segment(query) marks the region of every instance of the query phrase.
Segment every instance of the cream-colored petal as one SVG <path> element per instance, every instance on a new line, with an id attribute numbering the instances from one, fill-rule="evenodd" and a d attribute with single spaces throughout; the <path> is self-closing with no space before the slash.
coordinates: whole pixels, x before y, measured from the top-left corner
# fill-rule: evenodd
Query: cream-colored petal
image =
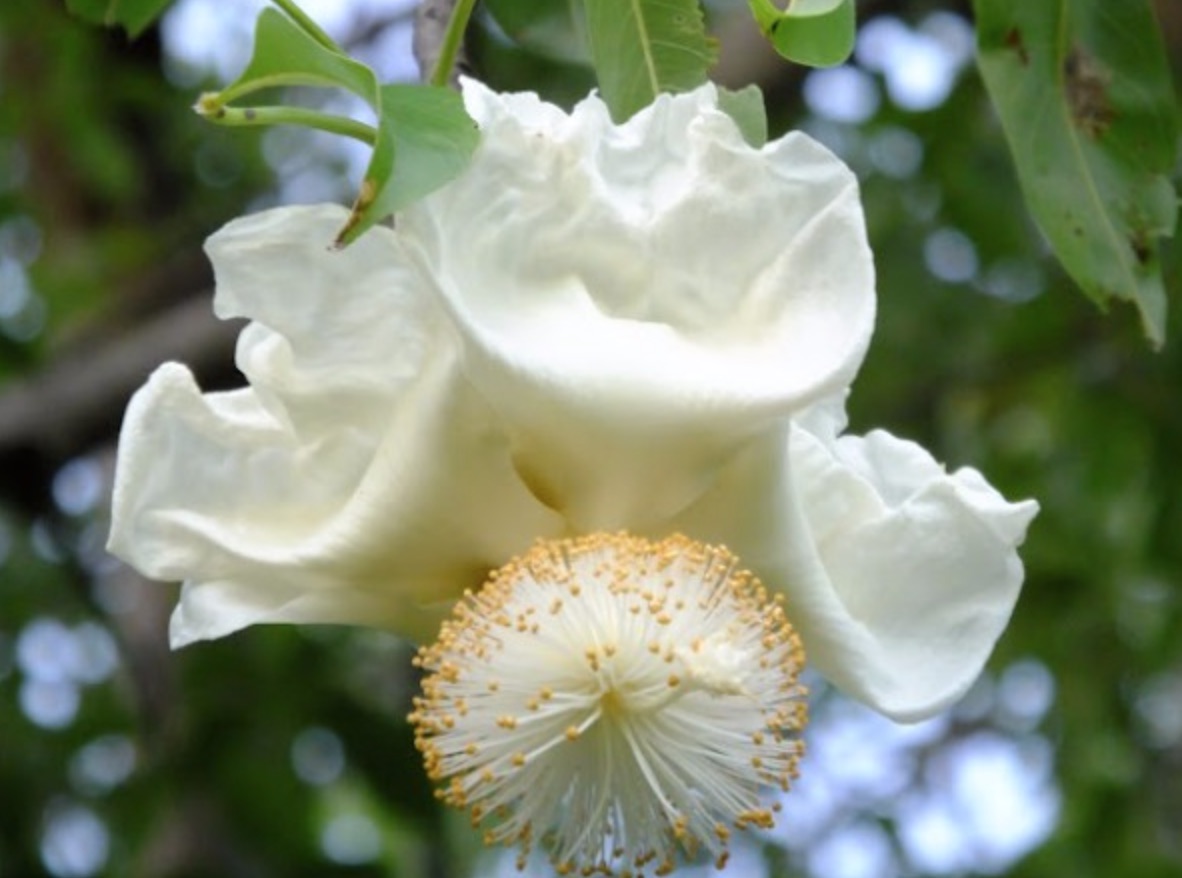
<path id="1" fill-rule="evenodd" d="M 866 636 L 854 639 L 840 626 L 818 630 L 813 657 L 821 671 L 838 685 L 890 716 L 905 720 L 920 719 L 958 699 L 976 679 L 1010 617 L 1023 581 L 1023 567 L 1016 551 L 1038 506 L 1032 501 L 1009 503 L 971 468 L 949 474 L 919 446 L 878 430 L 865 437 L 844 436 L 831 443 L 798 428 L 791 438 L 791 463 L 803 515 L 837 605 Z"/>
<path id="2" fill-rule="evenodd" d="M 465 177 L 399 216 L 401 240 L 443 297 L 464 340 L 465 370 L 511 431 L 516 465 L 537 494 L 581 530 L 651 526 L 693 502 L 738 447 L 778 418 L 848 384 L 862 358 L 874 320 L 873 271 L 854 177 L 840 161 L 804 135 L 791 135 L 758 151 L 747 145 L 708 87 L 686 95 L 664 97 L 617 128 L 598 99 L 587 100 L 569 116 L 540 111 L 528 98 L 498 96 L 472 83 L 464 91 L 468 109 L 484 129 L 484 141 Z"/>
<path id="3" fill-rule="evenodd" d="M 330 245 L 348 213 L 336 205 L 315 205 L 265 211 L 235 220 L 211 236 L 205 245 L 216 275 L 215 312 L 224 319 L 246 317 L 253 321 L 240 335 L 236 362 L 272 416 L 305 438 L 340 430 L 342 412 L 355 430 L 372 434 L 388 417 L 390 405 L 402 389 L 413 382 L 430 349 L 445 332 L 443 316 L 415 272 L 403 260 L 393 231 L 377 227 L 347 250 L 336 252 Z"/>
<path id="4" fill-rule="evenodd" d="M 130 404 L 120 442 L 110 549 L 149 576 L 187 581 L 171 630 L 176 645 L 268 621 L 356 622 L 421 635 L 424 619 L 536 538 L 561 531 L 561 521 L 531 496 L 511 467 L 506 439 L 458 367 L 457 349 L 384 232 L 338 254 L 324 249 L 345 214 L 342 210 L 281 211 L 237 224 L 213 242 L 221 309 L 269 320 L 272 325 L 253 324 L 240 343 L 239 358 L 253 385 L 235 392 L 201 395 L 187 370 L 173 363 L 160 368 Z"/>
<path id="5" fill-rule="evenodd" d="M 770 434 L 753 443 L 726 468 L 711 490 L 674 522 L 694 538 L 726 543 L 765 583 L 786 595 L 788 614 L 801 634 L 809 661 L 840 689 L 899 721 L 920 720 L 955 702 L 976 679 L 1010 616 L 1024 575 L 1016 550 L 1038 506 L 1031 501 L 1009 504 L 972 469 L 949 475 L 918 446 L 877 431 L 866 438 L 846 436 L 832 443 L 793 424 L 790 438 Z"/>

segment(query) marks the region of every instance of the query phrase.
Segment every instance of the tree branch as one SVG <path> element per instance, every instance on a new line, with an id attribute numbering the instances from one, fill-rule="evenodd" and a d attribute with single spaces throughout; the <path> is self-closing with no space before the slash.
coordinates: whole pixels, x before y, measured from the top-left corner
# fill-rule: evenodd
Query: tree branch
<path id="1" fill-rule="evenodd" d="M 425 81 L 429 78 L 440 56 L 449 22 L 458 0 L 422 0 L 416 11 L 412 44 L 412 50 L 420 71 L 420 78 Z M 449 84 L 453 87 L 458 87 L 460 75 L 470 73 L 470 67 L 462 45 L 449 76 Z"/>

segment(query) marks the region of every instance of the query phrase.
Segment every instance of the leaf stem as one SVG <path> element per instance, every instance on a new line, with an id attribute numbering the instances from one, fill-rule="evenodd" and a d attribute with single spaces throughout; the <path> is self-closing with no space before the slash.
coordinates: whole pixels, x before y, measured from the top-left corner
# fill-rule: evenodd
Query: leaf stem
<path id="1" fill-rule="evenodd" d="M 325 48 L 337 54 L 346 55 L 345 51 L 310 17 L 292 0 L 272 0 L 281 9 L 313 39 Z"/>
<path id="2" fill-rule="evenodd" d="M 301 107 L 277 106 L 237 108 L 205 104 L 201 100 L 193 109 L 209 121 L 232 127 L 252 127 L 276 125 L 293 125 L 320 130 L 352 138 L 372 146 L 376 143 L 377 133 L 372 127 L 351 118 L 322 113 Z"/>
<path id="3" fill-rule="evenodd" d="M 211 115 L 213 108 L 225 105 L 257 91 L 286 86 L 306 86 L 328 88 L 337 86 L 336 82 L 298 73 L 280 73 L 272 75 L 255 78 L 233 84 L 220 92 L 203 94 L 198 103 L 207 109 L 202 111 L 202 115 Z"/>
<path id="4" fill-rule="evenodd" d="M 442 46 L 430 78 L 430 85 L 446 87 L 465 32 L 477 0 L 458 0 L 449 19 Z"/>

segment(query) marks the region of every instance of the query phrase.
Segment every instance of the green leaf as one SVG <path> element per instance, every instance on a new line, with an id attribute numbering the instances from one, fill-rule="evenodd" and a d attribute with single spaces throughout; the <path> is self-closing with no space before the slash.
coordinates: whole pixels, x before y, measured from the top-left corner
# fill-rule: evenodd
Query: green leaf
<path id="1" fill-rule="evenodd" d="M 661 92 L 690 90 L 707 81 L 707 71 L 716 58 L 716 45 L 706 34 L 701 8 L 697 0 L 585 0 L 589 41 L 600 92 L 616 122 L 622 122 L 655 99 Z"/>
<path id="2" fill-rule="evenodd" d="M 219 102 L 228 103 L 246 94 L 265 88 L 295 85 L 344 88 L 365 100 L 376 112 L 380 111 L 380 93 L 377 77 L 366 65 L 324 47 L 286 16 L 272 8 L 264 8 L 257 21 L 252 56 L 247 67 L 237 79 L 217 96 Z"/>
<path id="3" fill-rule="evenodd" d="M 1149 1 L 1127 0 L 1114 6 L 1109 0 L 976 0 L 979 66 L 1010 145 L 1027 205 L 1066 270 L 1090 297 L 1102 305 L 1114 298 L 1132 301 L 1140 311 L 1146 334 L 1157 347 L 1164 342 L 1166 301 L 1159 258 L 1159 238 L 1173 234 L 1178 200 L 1169 180 L 1177 149 L 1178 121 L 1166 57 Z"/>
<path id="4" fill-rule="evenodd" d="M 162 12 L 173 0 L 67 0 L 67 7 L 70 12 L 88 21 L 110 27 L 120 24 L 131 37 L 139 36 Z"/>
<path id="5" fill-rule="evenodd" d="M 856 30 L 855 0 L 793 0 L 785 10 L 781 10 L 770 0 L 748 0 L 758 26 L 780 55 L 794 62 L 814 67 L 826 67 L 838 65 L 847 60 L 853 50 Z"/>
<path id="6" fill-rule="evenodd" d="M 559 0 L 555 2 L 540 2 L 536 0 L 485 0 L 484 6 L 497 24 L 512 41 L 548 58 L 569 62 L 591 64 L 585 29 L 585 16 L 581 0 Z"/>
<path id="7" fill-rule="evenodd" d="M 450 88 L 393 84 L 381 88 L 382 116 L 376 147 L 349 220 L 338 236 L 337 245 L 347 245 L 384 217 L 410 204 L 453 179 L 465 168 L 479 140 L 478 129 L 465 111 L 461 97 Z M 395 154 L 397 158 L 397 173 L 393 175 Z"/>
<path id="8" fill-rule="evenodd" d="M 738 91 L 718 87 L 718 106 L 734 120 L 747 143 L 756 148 L 762 147 L 767 142 L 768 130 L 766 110 L 762 93 L 756 85 L 749 85 Z"/>
<path id="9" fill-rule="evenodd" d="M 288 121 L 349 135 L 352 121 L 294 108 L 247 108 L 230 114 L 224 105 L 240 97 L 265 88 L 295 85 L 342 88 L 366 100 L 377 116 L 377 130 L 371 131 L 374 150 L 350 217 L 336 239 L 338 247 L 349 244 L 383 218 L 451 180 L 463 170 L 479 139 L 478 130 L 464 109 L 461 97 L 449 89 L 420 85 L 381 85 L 372 69 L 323 45 L 290 19 L 273 9 L 266 9 L 259 15 L 252 58 L 242 75 L 224 91 L 201 98 L 197 110 L 212 119 L 238 125 Z"/>

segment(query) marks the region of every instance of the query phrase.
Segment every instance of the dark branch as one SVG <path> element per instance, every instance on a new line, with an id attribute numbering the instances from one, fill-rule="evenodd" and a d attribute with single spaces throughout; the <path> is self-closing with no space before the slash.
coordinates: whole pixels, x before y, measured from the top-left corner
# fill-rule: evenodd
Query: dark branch
<path id="1" fill-rule="evenodd" d="M 416 11 L 412 47 L 412 51 L 420 69 L 420 78 L 425 81 L 430 77 L 439 58 L 449 22 L 456 5 L 456 0 L 422 0 Z M 454 87 L 458 86 L 459 76 L 470 71 L 464 50 L 462 45 L 454 65 L 449 74 L 449 83 Z"/>

